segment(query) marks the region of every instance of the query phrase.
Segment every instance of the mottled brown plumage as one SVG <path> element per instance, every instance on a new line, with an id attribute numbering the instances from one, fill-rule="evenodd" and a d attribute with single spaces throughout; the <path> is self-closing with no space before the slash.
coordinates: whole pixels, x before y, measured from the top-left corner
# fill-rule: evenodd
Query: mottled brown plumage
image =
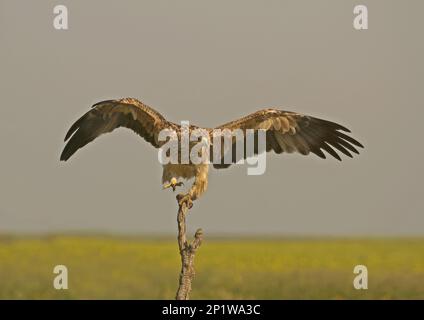
<path id="1" fill-rule="evenodd" d="M 297 152 L 305 156 L 311 152 L 322 158 L 326 158 L 325 151 L 336 159 L 342 160 L 336 150 L 352 158 L 352 153 L 359 153 L 356 147 L 363 147 L 359 142 L 342 132 L 350 132 L 348 129 L 336 123 L 288 111 L 273 109 L 264 109 L 218 127 L 215 129 L 243 130 L 252 129 L 257 130 L 262 129 L 266 131 L 266 151 L 272 150 L 278 154 L 285 152 L 290 153 Z M 111 132 L 118 127 L 125 127 L 134 131 L 155 147 L 159 148 L 166 142 L 158 140 L 159 132 L 164 129 L 170 129 L 175 131 L 180 139 L 181 135 L 181 126 L 168 121 L 159 113 L 136 99 L 130 98 L 116 100 L 109 100 L 96 103 L 91 109 L 72 125 L 65 137 L 65 142 L 69 139 L 59 159 L 66 161 L 78 150 L 104 133 Z M 207 188 L 208 164 L 195 165 L 191 164 L 180 164 L 164 165 L 163 182 L 170 181 L 172 177 L 188 179 L 195 176 L 195 180 L 189 192 L 190 197 L 194 200 L 200 196 Z M 230 164 L 223 164 L 224 150 L 222 147 L 221 164 L 214 164 L 214 168 L 227 168 Z M 212 142 L 212 128 L 205 128 L 209 134 Z M 233 163 L 238 161 L 235 155 L 233 147 Z M 198 129 L 199 127 L 191 125 L 190 130 Z M 255 152 L 259 152 L 256 147 Z"/>

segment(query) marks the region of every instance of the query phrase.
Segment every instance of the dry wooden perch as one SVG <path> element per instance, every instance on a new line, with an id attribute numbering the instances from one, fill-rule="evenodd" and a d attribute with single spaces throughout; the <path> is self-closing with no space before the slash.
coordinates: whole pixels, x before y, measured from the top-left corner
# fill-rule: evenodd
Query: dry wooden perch
<path id="1" fill-rule="evenodd" d="M 191 284 L 193 279 L 195 275 L 194 264 L 195 253 L 200 246 L 203 238 L 203 233 L 202 229 L 198 229 L 195 234 L 194 239 L 191 243 L 188 243 L 186 236 L 186 215 L 189 209 L 186 202 L 182 202 L 178 201 L 179 205 L 179 208 L 177 216 L 178 230 L 178 240 L 179 250 L 181 258 L 181 270 L 179 278 L 179 286 L 176 295 L 176 300 L 188 300 L 191 289 Z M 177 201 L 179 198 L 177 195 Z"/>

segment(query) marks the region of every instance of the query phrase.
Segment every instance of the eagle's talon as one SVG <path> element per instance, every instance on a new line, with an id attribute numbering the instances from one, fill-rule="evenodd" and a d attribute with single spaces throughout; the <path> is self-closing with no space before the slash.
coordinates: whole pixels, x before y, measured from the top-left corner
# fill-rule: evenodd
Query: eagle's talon
<path id="1" fill-rule="evenodd" d="M 177 179 L 173 177 L 170 181 L 170 183 L 168 184 L 164 184 L 163 189 L 172 188 L 173 192 L 175 192 L 177 186 L 182 186 L 185 184 L 182 181 L 178 182 L 177 183 Z"/>
<path id="2" fill-rule="evenodd" d="M 193 206 L 193 202 L 189 193 L 185 194 L 179 193 L 176 197 L 180 207 L 185 203 L 188 208 L 191 209 Z"/>

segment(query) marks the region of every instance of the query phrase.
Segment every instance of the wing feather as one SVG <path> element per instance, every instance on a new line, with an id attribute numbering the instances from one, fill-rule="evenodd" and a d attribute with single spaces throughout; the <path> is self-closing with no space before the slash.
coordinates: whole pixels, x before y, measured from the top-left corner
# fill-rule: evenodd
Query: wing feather
<path id="1" fill-rule="evenodd" d="M 349 129 L 337 123 L 293 112 L 274 109 L 264 109 L 217 127 L 217 129 L 242 130 L 253 129 L 257 130 L 262 129 L 266 130 L 267 143 L 266 148 L 267 151 L 273 151 L 279 154 L 284 152 L 289 153 L 297 152 L 303 155 L 307 155 L 311 152 L 321 158 L 327 158 L 323 150 L 338 160 L 342 160 L 336 150 L 349 157 L 352 157 L 352 153 L 360 154 L 356 147 L 364 148 L 362 144 L 344 132 L 350 133 Z M 228 166 L 214 166 L 217 167 L 229 167 Z"/>
<path id="2" fill-rule="evenodd" d="M 159 113 L 136 99 L 130 98 L 126 98 L 118 100 L 108 100 L 99 102 L 93 105 L 91 109 L 76 121 L 70 128 L 65 137 L 65 141 L 68 141 L 61 155 L 60 160 L 66 161 L 78 150 L 101 135 L 105 133 L 111 132 L 117 128 L 124 127 L 132 130 L 142 137 L 148 142 L 157 148 L 161 145 L 158 140 L 158 135 L 161 129 L 172 126 L 177 127 L 177 125 L 169 122 Z"/>

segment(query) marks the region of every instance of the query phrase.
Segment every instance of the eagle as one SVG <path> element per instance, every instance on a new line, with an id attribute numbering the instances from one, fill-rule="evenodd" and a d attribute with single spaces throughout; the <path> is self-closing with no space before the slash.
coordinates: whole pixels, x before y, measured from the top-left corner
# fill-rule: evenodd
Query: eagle
<path id="1" fill-rule="evenodd" d="M 338 160 L 342 160 L 338 152 L 352 158 L 353 154 L 359 154 L 358 148 L 363 148 L 362 144 L 347 134 L 350 130 L 337 123 L 294 112 L 281 110 L 274 108 L 267 108 L 255 112 L 236 120 L 226 123 L 215 128 L 203 128 L 193 125 L 188 126 L 190 131 L 198 129 L 204 130 L 212 137 L 214 129 L 227 129 L 231 131 L 238 129 L 245 133 L 249 129 L 256 133 L 260 130 L 265 131 L 266 147 L 262 152 L 289 153 L 299 153 L 303 155 L 314 154 L 322 159 L 326 159 L 326 153 Z M 166 143 L 159 138 L 159 133 L 163 130 L 172 130 L 177 133 L 180 142 L 182 133 L 182 126 L 167 120 L 157 111 L 135 98 L 122 98 L 124 99 L 102 101 L 97 103 L 71 126 L 65 137 L 66 144 L 60 157 L 60 161 L 66 161 L 78 150 L 101 135 L 122 127 L 130 129 L 156 148 L 160 148 Z M 189 163 L 171 163 L 163 164 L 162 182 L 164 189 L 171 188 L 175 191 L 176 187 L 183 185 L 183 180 L 189 180 L 194 178 L 193 182 L 187 193 L 180 193 L 177 197 L 180 204 L 184 203 L 191 208 L 194 200 L 198 199 L 206 190 L 208 185 L 208 175 L 210 164 L 206 163 L 195 164 L 190 161 Z M 225 163 L 214 161 L 212 165 L 217 169 L 223 169 L 240 160 L 232 151 L 222 149 L 221 156 L 223 160 L 226 152 L 232 152 L 229 163 Z M 254 152 L 259 154 L 260 150 L 255 145 Z M 247 158 L 246 151 L 241 156 Z"/>

